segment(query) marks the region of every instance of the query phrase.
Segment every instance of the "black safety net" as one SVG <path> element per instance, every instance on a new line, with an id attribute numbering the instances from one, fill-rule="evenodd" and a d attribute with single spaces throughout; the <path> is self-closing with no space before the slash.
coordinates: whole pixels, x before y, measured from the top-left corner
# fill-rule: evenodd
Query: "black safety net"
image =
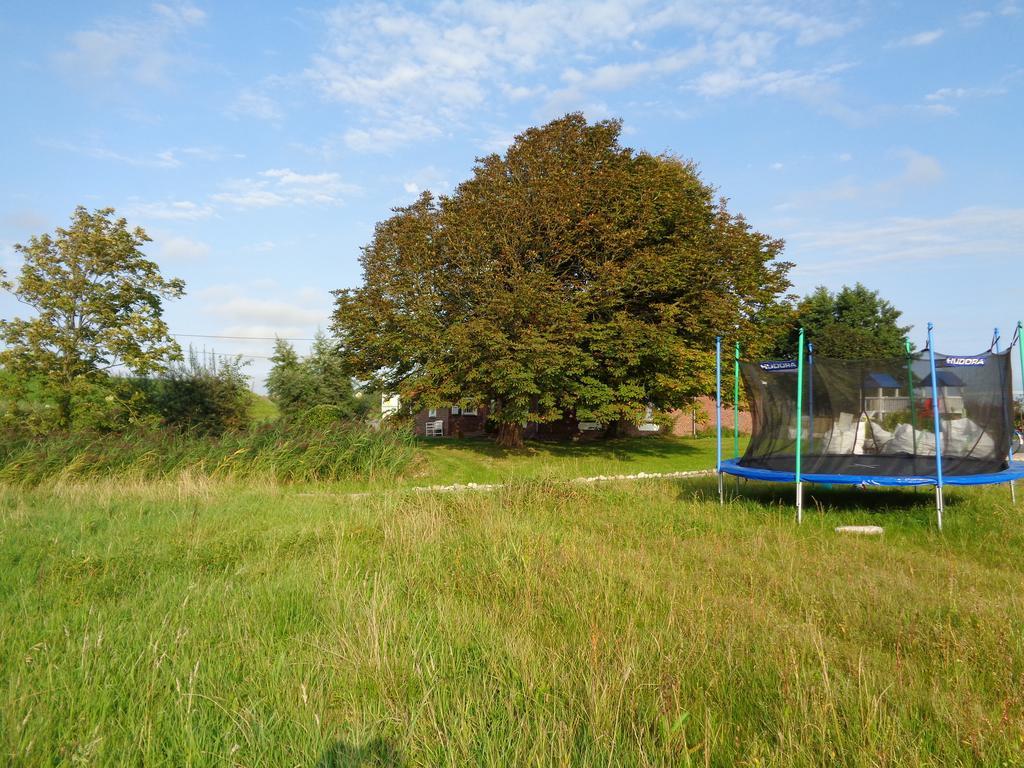
<path id="1" fill-rule="evenodd" d="M 799 422 L 801 431 L 802 473 L 877 476 L 934 476 L 936 472 L 936 443 L 931 372 L 927 352 L 901 358 L 851 361 L 808 356 L 805 360 L 801 419 L 797 419 L 797 365 L 795 361 L 741 362 L 741 376 L 748 394 L 753 423 L 750 445 L 739 463 L 744 466 L 794 473 Z M 971 356 L 935 355 L 943 475 L 970 475 L 1001 471 L 1008 466 L 1008 454 L 1012 433 L 1012 371 L 1009 352 L 985 353 Z"/>

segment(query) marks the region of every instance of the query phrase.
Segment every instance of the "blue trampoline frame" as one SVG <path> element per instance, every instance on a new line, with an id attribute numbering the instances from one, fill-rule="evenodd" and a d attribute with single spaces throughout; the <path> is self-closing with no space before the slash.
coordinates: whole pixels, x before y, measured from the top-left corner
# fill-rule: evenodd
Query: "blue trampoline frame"
<path id="1" fill-rule="evenodd" d="M 801 473 L 801 482 L 821 484 L 890 487 L 916 487 L 937 485 L 937 478 L 933 476 L 877 476 Z M 1024 479 L 1024 462 L 1014 461 L 1009 468 L 996 473 L 956 476 L 944 475 L 943 485 L 964 486 L 998 484 Z M 796 483 L 796 472 L 789 472 L 740 466 L 735 458 L 722 461 L 721 469 L 722 473 L 758 481 Z"/>
<path id="2" fill-rule="evenodd" d="M 1012 502 L 1016 502 L 1015 481 L 1024 479 L 1024 461 L 1014 459 L 1012 441 L 1008 448 L 1009 466 L 1000 472 L 953 476 L 943 473 L 941 439 L 936 441 L 936 474 L 929 476 L 889 476 L 803 473 L 801 465 L 802 403 L 802 387 L 804 330 L 800 329 L 799 341 L 797 388 L 797 406 L 798 414 L 795 472 L 741 466 L 736 441 L 736 454 L 731 460 L 722 457 L 722 416 L 721 337 L 716 337 L 716 460 L 720 500 L 724 504 L 723 474 L 759 481 L 795 483 L 797 520 L 802 521 L 803 483 L 868 487 L 911 487 L 934 486 L 936 490 L 937 529 L 942 529 L 944 507 L 943 490 L 944 485 L 961 486 L 987 485 L 1009 483 Z M 933 323 L 928 323 L 928 344 L 935 434 L 941 436 L 941 421 L 939 413 L 933 337 Z M 1011 347 L 1016 343 L 1020 345 L 1021 370 L 1024 377 L 1024 323 L 1019 321 Z M 735 351 L 737 382 L 734 382 L 734 432 L 738 433 L 738 421 L 735 414 L 738 409 L 738 379 L 739 343 Z M 999 332 L 996 328 L 993 343 L 998 352 Z"/>

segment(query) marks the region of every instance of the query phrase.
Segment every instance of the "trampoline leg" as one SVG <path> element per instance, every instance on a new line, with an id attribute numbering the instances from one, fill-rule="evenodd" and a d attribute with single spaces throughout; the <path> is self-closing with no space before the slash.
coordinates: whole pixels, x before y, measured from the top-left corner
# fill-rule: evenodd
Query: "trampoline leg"
<path id="1" fill-rule="evenodd" d="M 718 489 L 719 493 L 720 503 L 724 505 L 724 480 L 723 475 L 720 471 L 718 474 Z"/>
<path id="2" fill-rule="evenodd" d="M 802 523 L 803 491 L 803 483 L 797 483 L 796 488 L 796 496 L 797 518 L 798 524 Z"/>
<path id="3" fill-rule="evenodd" d="M 1015 481 L 1010 480 L 1011 499 L 1011 503 L 1014 504 L 1016 503 L 1015 485 Z"/>
<path id="4" fill-rule="evenodd" d="M 942 486 L 938 485 L 936 487 L 937 524 L 939 530 L 942 531 L 942 525 L 944 506 L 943 490 Z"/>

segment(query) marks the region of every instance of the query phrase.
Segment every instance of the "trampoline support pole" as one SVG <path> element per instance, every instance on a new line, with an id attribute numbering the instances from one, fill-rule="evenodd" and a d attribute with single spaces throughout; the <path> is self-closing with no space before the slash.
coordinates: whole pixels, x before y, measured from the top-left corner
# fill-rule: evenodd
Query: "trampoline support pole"
<path id="1" fill-rule="evenodd" d="M 739 390 L 740 368 L 740 344 L 736 341 L 734 352 L 734 382 L 733 405 L 733 435 L 734 459 L 739 459 Z"/>
<path id="2" fill-rule="evenodd" d="M 911 344 L 909 339 L 904 338 L 907 363 L 908 393 L 910 405 L 912 432 L 914 456 L 917 457 L 917 420 L 916 409 L 914 399 L 914 388 L 912 367 Z"/>
<path id="3" fill-rule="evenodd" d="M 724 492 L 722 472 L 722 407 L 721 366 L 721 336 L 716 336 L 716 470 L 718 478 L 718 485 L 720 504 L 724 504 Z"/>
<path id="4" fill-rule="evenodd" d="M 1016 336 L 1020 360 L 1022 391 L 1024 391 L 1024 322 L 1018 321 L 1016 329 Z M 1011 500 L 1014 505 L 1016 502 L 1015 485 L 1014 481 L 1010 481 L 1011 493 Z M 1011 414 L 1014 412 L 1014 406 L 1012 402 L 1012 395 L 1013 391 L 1012 382 L 1012 365 L 1011 368 Z M 1013 438 L 1011 433 L 1011 445 L 1010 460 L 1013 460 L 1012 446 Z M 1015 424 L 1011 423 L 1011 432 Z M 1011 422 L 1015 420 L 1011 416 Z"/>
<path id="5" fill-rule="evenodd" d="M 1009 461 L 1013 462 L 1013 439 L 1014 419 L 1013 414 L 1014 408 L 1013 399 L 1012 376 L 1012 363 L 1011 365 L 1010 388 L 1011 396 L 1009 422 L 1010 444 L 1008 454 Z M 994 328 L 993 342 L 993 346 L 996 353 L 1000 353 L 1000 335 L 998 327 Z M 1009 482 L 1011 494 L 1011 504 L 1015 504 L 1016 500 L 1015 493 L 1015 485 L 1013 479 Z M 1012 353 L 1013 340 L 1011 340 L 1011 347 L 1009 351 Z"/>
<path id="6" fill-rule="evenodd" d="M 803 500 L 801 474 L 801 459 L 803 416 L 802 412 L 803 396 L 803 378 L 805 331 L 802 327 L 799 333 L 798 350 L 797 388 L 796 407 L 796 446 L 795 469 L 797 518 L 798 524 L 802 523 L 802 514 Z"/>
<path id="7" fill-rule="evenodd" d="M 941 439 L 941 420 L 939 408 L 938 389 L 933 338 L 933 324 L 929 322 L 927 326 L 928 334 L 928 345 L 931 380 L 933 414 L 935 439 L 936 475 L 936 504 L 938 529 L 942 531 L 943 514 L 944 508 Z"/>
<path id="8" fill-rule="evenodd" d="M 735 344 L 734 359 L 734 389 L 733 410 L 734 434 L 733 438 L 734 446 L 734 459 L 738 461 L 740 456 L 739 453 L 739 393 L 740 371 L 740 344 L 737 340 Z M 734 495 L 739 496 L 739 476 L 734 477 Z"/>

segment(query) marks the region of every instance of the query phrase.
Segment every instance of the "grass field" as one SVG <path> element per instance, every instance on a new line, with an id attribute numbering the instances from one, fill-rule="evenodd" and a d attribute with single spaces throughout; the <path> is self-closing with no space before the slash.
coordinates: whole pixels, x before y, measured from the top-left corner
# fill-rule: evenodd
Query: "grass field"
<path id="1" fill-rule="evenodd" d="M 433 494 L 396 490 L 359 496 L 189 478 L 161 483 L 60 485 L 0 492 L 0 761 L 15 765 L 463 766 L 468 765 L 1024 765 L 1024 606 L 1020 557 L 1024 528 L 1005 488 L 950 492 L 944 533 L 935 531 L 930 493 L 812 491 L 804 526 L 794 525 L 790 496 L 748 486 L 744 499 L 719 507 L 713 479 L 641 481 L 584 486 L 531 478 L 555 471 L 590 474 L 596 465 L 657 471 L 671 468 L 660 456 L 604 458 L 567 449 L 537 456 L 507 487 L 492 493 Z M 840 538 L 831 529 L 844 522 L 880 522 L 887 531 L 881 539 Z M 445 445 L 423 449 L 442 468 L 467 446 Z M 477 460 L 529 463 L 527 457 L 488 456 L 484 449 Z M 490 480 L 509 477 L 500 463 Z M 432 475 L 454 480 L 454 467 Z"/>
<path id="2" fill-rule="evenodd" d="M 633 474 L 641 472 L 662 473 L 704 469 L 714 466 L 715 438 L 664 438 L 630 438 L 608 441 L 573 443 L 553 443 L 529 441 L 523 449 L 509 451 L 500 449 L 489 439 L 457 440 L 417 440 L 416 456 L 403 481 L 404 485 L 468 483 L 496 483 L 519 480 L 549 480 L 606 475 Z"/>

